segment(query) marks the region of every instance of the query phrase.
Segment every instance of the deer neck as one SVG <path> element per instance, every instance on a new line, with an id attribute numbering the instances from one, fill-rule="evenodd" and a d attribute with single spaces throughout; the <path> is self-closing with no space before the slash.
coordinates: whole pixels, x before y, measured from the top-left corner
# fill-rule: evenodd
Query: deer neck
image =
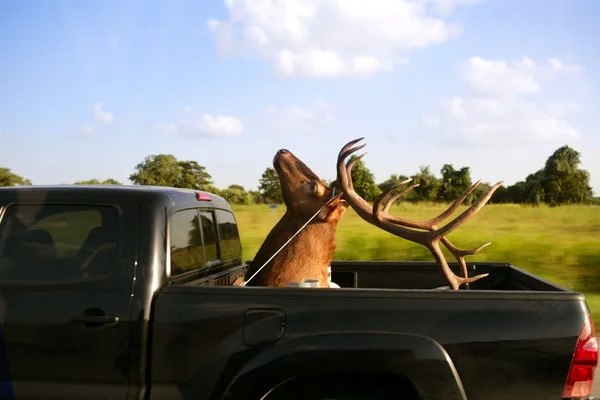
<path id="1" fill-rule="evenodd" d="M 284 286 L 289 282 L 296 282 L 306 279 L 318 279 L 321 286 L 327 286 L 327 270 L 335 250 L 335 230 L 337 222 L 330 222 L 314 221 L 309 224 L 289 243 L 249 282 L 248 286 Z M 287 211 L 270 232 L 255 256 L 251 266 L 248 271 L 247 278 L 253 274 L 276 252 L 306 223 L 306 219 L 298 218 Z"/>

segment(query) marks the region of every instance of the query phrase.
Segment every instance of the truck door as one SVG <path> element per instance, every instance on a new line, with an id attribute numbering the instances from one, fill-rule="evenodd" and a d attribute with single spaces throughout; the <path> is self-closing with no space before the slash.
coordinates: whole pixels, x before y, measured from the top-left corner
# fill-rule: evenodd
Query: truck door
<path id="1" fill-rule="evenodd" d="M 130 311 L 137 242 L 137 215 L 135 203 L 105 205 L 89 203 L 74 203 L 72 198 L 69 202 L 15 202 L 0 209 L 0 382 L 1 398 L 51 399 L 56 398 L 83 398 L 88 399 L 125 398 L 128 390 L 129 372 Z"/>

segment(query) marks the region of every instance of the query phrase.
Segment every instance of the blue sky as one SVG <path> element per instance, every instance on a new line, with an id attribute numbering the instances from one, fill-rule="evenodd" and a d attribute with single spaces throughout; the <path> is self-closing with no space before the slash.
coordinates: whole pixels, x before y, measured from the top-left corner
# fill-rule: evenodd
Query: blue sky
<path id="1" fill-rule="evenodd" d="M 511 184 L 538 170 L 555 149 L 567 143 L 582 153 L 583 167 L 591 173 L 594 192 L 600 194 L 600 99 L 599 92 L 600 50 L 598 46 L 600 2 L 578 0 L 305 0 L 101 1 L 12 1 L 0 2 L 0 165 L 39 184 L 71 183 L 78 180 L 114 178 L 126 184 L 136 165 L 150 154 L 167 153 L 205 165 L 219 188 L 235 183 L 253 189 L 278 148 L 287 147 L 324 179 L 334 179 L 336 154 L 347 141 L 364 136 L 369 153 L 364 160 L 380 183 L 394 173 L 410 175 L 426 164 L 437 174 L 444 163 L 471 167 L 472 179 Z"/>

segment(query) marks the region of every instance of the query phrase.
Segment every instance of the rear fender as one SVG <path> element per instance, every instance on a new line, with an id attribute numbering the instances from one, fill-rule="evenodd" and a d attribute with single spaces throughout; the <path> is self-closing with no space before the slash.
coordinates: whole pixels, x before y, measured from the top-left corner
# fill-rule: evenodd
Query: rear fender
<path id="1" fill-rule="evenodd" d="M 403 334 L 346 333 L 317 335 L 283 342 L 261 351 L 242 367 L 228 386 L 222 399 L 232 400 L 251 399 L 259 399 L 276 386 L 286 381 L 302 375 L 339 372 L 390 373 L 404 376 L 411 380 L 422 399 L 466 400 L 466 396 L 459 376 L 449 356 L 441 345 L 428 337 Z"/>

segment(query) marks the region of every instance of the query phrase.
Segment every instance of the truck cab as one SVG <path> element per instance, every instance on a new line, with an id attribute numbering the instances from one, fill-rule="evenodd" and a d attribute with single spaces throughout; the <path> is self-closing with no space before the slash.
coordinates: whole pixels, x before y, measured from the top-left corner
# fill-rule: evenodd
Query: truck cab
<path id="1" fill-rule="evenodd" d="M 60 185 L 62 186 L 0 189 L 0 379 L 3 383 L 3 394 L 20 398 L 78 398 L 129 398 L 131 383 L 135 387 L 145 379 L 144 367 L 151 306 L 154 292 L 161 287 L 204 279 L 215 284 L 229 284 L 244 272 L 239 234 L 234 216 L 227 202 L 211 193 L 162 187 Z"/>

